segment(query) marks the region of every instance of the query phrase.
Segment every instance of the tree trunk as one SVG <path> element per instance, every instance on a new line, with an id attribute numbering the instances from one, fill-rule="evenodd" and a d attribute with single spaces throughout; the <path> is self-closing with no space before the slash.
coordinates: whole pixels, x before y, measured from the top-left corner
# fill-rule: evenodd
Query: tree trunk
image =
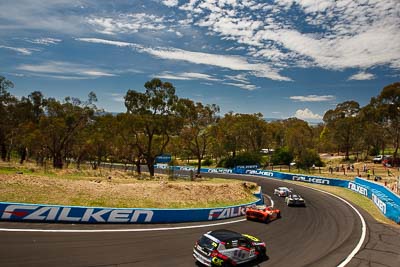
<path id="1" fill-rule="evenodd" d="M 1 147 L 1 157 L 2 161 L 6 161 L 7 157 L 7 148 L 4 142 L 3 144 L 2 142 Z"/>
<path id="2" fill-rule="evenodd" d="M 53 158 L 53 167 L 58 169 L 62 169 L 63 167 L 63 161 L 61 153 L 54 153 Z"/>
<path id="3" fill-rule="evenodd" d="M 151 177 L 154 177 L 155 170 L 154 165 L 154 158 L 150 157 L 149 157 L 146 159 L 147 163 L 147 164 L 149 171 Z"/>
<path id="4" fill-rule="evenodd" d="M 201 163 L 202 160 L 201 157 L 198 157 L 197 171 L 197 175 L 200 175 Z"/>
<path id="5" fill-rule="evenodd" d="M 141 167 L 140 160 L 139 158 L 136 162 L 135 160 L 135 163 L 137 171 L 138 174 L 141 175 Z"/>
<path id="6" fill-rule="evenodd" d="M 27 153 L 27 149 L 26 147 L 22 147 L 20 151 L 20 164 L 23 164 L 26 159 Z"/>

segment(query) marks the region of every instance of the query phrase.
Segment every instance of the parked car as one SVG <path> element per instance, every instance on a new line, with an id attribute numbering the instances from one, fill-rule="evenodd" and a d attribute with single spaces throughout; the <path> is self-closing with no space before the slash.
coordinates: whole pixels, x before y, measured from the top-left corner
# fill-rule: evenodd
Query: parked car
<path id="1" fill-rule="evenodd" d="M 194 246 L 193 251 L 193 257 L 200 263 L 206 266 L 234 266 L 255 260 L 262 260 L 267 257 L 266 254 L 266 244 L 256 237 L 250 235 L 238 233 L 230 230 L 220 229 L 221 230 L 210 231 L 201 236 Z"/>
<path id="2" fill-rule="evenodd" d="M 392 157 L 389 155 L 377 155 L 377 156 L 373 158 L 373 163 L 382 163 L 383 161 L 384 160 Z"/>

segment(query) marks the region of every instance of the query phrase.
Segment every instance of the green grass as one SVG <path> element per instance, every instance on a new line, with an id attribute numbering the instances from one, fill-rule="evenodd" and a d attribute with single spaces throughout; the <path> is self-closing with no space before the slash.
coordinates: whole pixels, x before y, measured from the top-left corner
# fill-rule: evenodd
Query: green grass
<path id="1" fill-rule="evenodd" d="M 363 196 L 348 189 L 344 188 L 329 186 L 318 185 L 306 183 L 292 182 L 293 183 L 319 189 L 333 194 L 338 196 L 356 205 L 368 213 L 378 221 L 383 223 L 388 224 L 396 225 L 396 223 L 389 219 L 384 216 L 377 207 L 373 204 L 372 200 L 369 199 Z"/>

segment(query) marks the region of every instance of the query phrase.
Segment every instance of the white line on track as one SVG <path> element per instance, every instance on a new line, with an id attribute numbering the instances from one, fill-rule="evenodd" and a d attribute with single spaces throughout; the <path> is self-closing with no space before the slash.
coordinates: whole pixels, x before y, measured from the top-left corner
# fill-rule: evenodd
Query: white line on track
<path id="1" fill-rule="evenodd" d="M 362 224 L 361 235 L 360 239 L 357 245 L 353 250 L 337 267 L 343 267 L 347 265 L 360 250 L 365 240 L 366 236 L 366 229 L 367 229 L 365 220 L 361 214 L 351 203 L 344 199 L 340 197 L 329 192 L 304 185 L 301 185 L 297 183 L 295 184 L 297 185 L 311 189 L 317 191 L 330 195 L 337 198 L 345 203 L 349 206 L 356 212 L 360 219 Z"/>
<path id="2" fill-rule="evenodd" d="M 88 233 L 111 232 L 135 232 L 158 231 L 178 230 L 187 229 L 202 228 L 209 227 L 230 224 L 246 221 L 246 219 L 239 219 L 239 220 L 210 224 L 187 226 L 169 227 L 155 228 L 133 229 L 113 229 L 91 230 L 70 230 L 66 229 L 62 230 L 36 229 L 14 229 L 0 228 L 0 231 L 11 232 L 44 232 L 67 233 Z M 351 204 L 346 200 L 340 197 L 326 191 L 310 187 L 305 185 L 301 185 L 296 183 L 296 185 L 302 186 L 307 188 L 327 194 L 337 198 L 345 203 L 349 206 L 356 212 L 359 217 L 361 221 L 362 227 L 362 232 L 361 237 L 357 245 L 353 250 L 337 267 L 343 267 L 347 265 L 352 259 L 360 250 L 365 240 L 366 236 L 366 224 L 365 220 L 358 210 Z M 272 207 L 274 204 L 272 198 L 270 198 Z"/>
<path id="3" fill-rule="evenodd" d="M 185 226 L 169 227 L 153 228 L 133 229 L 109 229 L 87 230 L 83 230 L 61 229 L 57 229 L 59 230 L 53 229 L 26 229 L 6 228 L 0 228 L 0 231 L 9 232 L 33 232 L 66 233 L 88 233 L 111 232 L 136 232 L 159 231 L 180 230 L 187 229 L 202 228 L 237 223 L 242 222 L 247 220 L 245 219 L 241 219 L 237 220 L 210 224 L 198 225 Z"/>

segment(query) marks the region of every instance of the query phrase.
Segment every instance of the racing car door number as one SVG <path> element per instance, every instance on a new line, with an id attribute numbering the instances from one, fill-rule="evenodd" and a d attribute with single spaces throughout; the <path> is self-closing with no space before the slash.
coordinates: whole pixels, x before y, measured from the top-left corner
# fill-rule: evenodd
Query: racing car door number
<path id="1" fill-rule="evenodd" d="M 255 254 L 255 249 L 254 248 L 250 250 L 249 257 L 253 257 Z"/>
<path id="2" fill-rule="evenodd" d="M 246 253 L 244 251 L 240 250 L 235 250 L 234 255 L 235 257 L 240 258 L 245 258 L 246 254 L 245 256 Z"/>

